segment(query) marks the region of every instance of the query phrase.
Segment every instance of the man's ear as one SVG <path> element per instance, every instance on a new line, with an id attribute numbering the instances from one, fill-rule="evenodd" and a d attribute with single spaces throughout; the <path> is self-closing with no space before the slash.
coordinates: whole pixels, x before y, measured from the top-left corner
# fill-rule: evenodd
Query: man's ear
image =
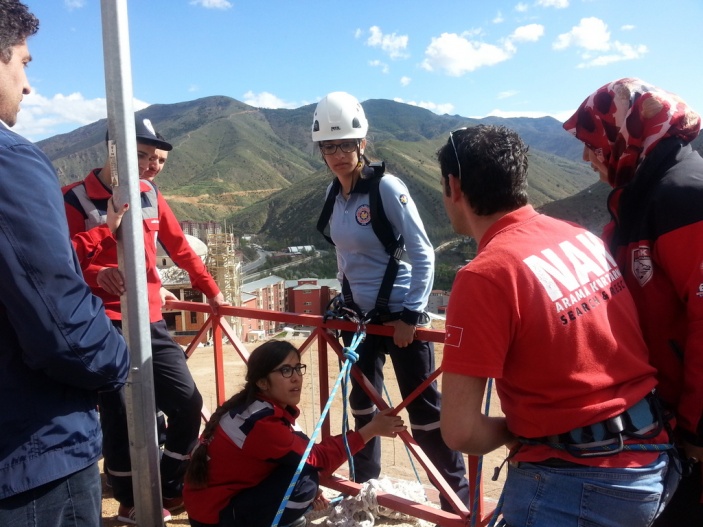
<path id="1" fill-rule="evenodd" d="M 463 199 L 463 195 L 461 187 L 461 180 L 456 176 L 452 174 L 448 174 L 447 181 L 450 193 L 448 196 L 451 200 L 455 202 L 461 199 Z"/>
<path id="2" fill-rule="evenodd" d="M 265 378 L 261 379 L 259 379 L 256 383 L 257 387 L 263 392 L 265 392 L 268 388 L 268 380 Z"/>

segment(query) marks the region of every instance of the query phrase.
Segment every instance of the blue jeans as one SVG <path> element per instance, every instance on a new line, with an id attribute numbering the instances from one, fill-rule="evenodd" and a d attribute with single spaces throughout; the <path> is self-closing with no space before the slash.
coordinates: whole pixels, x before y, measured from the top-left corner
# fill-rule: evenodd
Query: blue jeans
<path id="1" fill-rule="evenodd" d="M 0 501 L 0 525 L 4 527 L 95 527 L 101 525 L 101 482 L 97 462 L 75 473 Z"/>
<path id="2" fill-rule="evenodd" d="M 645 527 L 650 526 L 676 489 L 681 473 L 677 457 L 663 452 L 655 462 L 645 467 L 633 468 L 606 468 L 579 466 L 553 467 L 540 464 L 522 463 L 510 465 L 504 490 L 503 519 L 509 527 Z"/>

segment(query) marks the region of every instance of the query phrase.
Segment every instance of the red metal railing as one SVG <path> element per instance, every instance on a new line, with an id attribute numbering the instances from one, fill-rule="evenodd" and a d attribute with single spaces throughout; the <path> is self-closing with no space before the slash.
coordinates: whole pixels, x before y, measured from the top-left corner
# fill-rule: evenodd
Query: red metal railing
<path id="1" fill-rule="evenodd" d="M 190 357 L 212 328 L 213 334 L 214 362 L 217 404 L 221 404 L 226 401 L 225 388 L 223 350 L 223 335 L 226 337 L 244 362 L 248 359 L 248 351 L 223 317 L 231 316 L 272 321 L 315 328 L 299 348 L 302 355 L 316 342 L 318 354 L 320 410 L 324 407 L 330 395 L 328 353 L 328 346 L 343 360 L 343 347 L 328 330 L 339 330 L 356 331 L 358 327 L 352 322 L 335 319 L 324 321 L 323 316 L 288 313 L 230 306 L 219 309 L 218 315 L 211 315 L 186 349 L 186 355 Z M 443 497 L 452 505 L 454 512 L 448 512 L 382 492 L 377 495 L 378 505 L 447 527 L 462 527 L 470 524 L 471 514 L 427 457 L 408 431 L 398 435 L 426 471 L 428 477 L 435 485 Z M 494 506 L 487 506 L 484 499 L 482 480 L 477 482 L 476 474 L 479 468 L 479 457 L 468 456 L 468 479 L 470 491 L 470 508 L 477 516 L 476 526 L 484 526 L 489 522 Z M 357 495 L 362 485 L 340 477 L 330 477 L 323 480 L 323 485 L 348 495 Z M 379 409 L 389 408 L 387 404 L 365 377 L 354 366 L 351 373 L 362 386 Z M 166 309 L 211 313 L 208 304 L 192 302 L 167 302 Z M 396 414 L 440 375 L 442 369 L 438 368 L 436 372 L 395 408 Z M 444 331 L 425 329 L 418 329 L 417 337 L 426 341 L 442 343 L 444 339 Z M 368 334 L 392 336 L 394 328 L 378 325 L 369 325 L 365 329 Z M 331 436 L 329 415 L 321 427 L 322 437 Z M 203 419 L 209 418 L 209 412 L 204 408 Z M 478 500 L 474 504 L 478 484 Z"/>

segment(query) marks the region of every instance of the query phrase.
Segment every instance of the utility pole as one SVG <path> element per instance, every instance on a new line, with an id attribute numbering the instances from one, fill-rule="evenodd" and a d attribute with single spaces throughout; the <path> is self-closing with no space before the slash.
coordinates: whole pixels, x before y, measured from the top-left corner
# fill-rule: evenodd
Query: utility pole
<path id="1" fill-rule="evenodd" d="M 157 441 L 153 372 L 144 250 L 144 243 L 134 120 L 132 79 L 127 10 L 127 0 L 101 0 L 101 5 L 107 108 L 110 143 L 110 160 L 119 175 L 113 182 L 114 206 L 121 207 L 128 202 L 130 207 L 123 219 L 118 238 L 118 265 L 124 276 L 127 291 L 121 300 L 123 332 L 130 350 L 131 362 L 130 374 L 125 390 L 136 520 L 141 527 L 164 527 L 159 467 L 160 459 Z"/>

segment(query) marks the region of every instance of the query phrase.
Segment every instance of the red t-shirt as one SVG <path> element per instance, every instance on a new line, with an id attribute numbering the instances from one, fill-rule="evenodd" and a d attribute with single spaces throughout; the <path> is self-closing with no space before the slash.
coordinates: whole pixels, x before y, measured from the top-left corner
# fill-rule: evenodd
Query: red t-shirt
<path id="1" fill-rule="evenodd" d="M 509 430 L 518 436 L 536 438 L 564 433 L 617 415 L 640 401 L 656 385 L 654 368 L 648 364 L 647 351 L 639 328 L 635 306 L 618 268 L 600 239 L 583 228 L 536 213 L 530 205 L 503 216 L 483 236 L 476 258 L 457 273 L 449 302 L 442 369 L 447 372 L 482 378 L 494 378 Z M 655 459 L 657 453 L 639 453 L 589 459 L 585 464 L 607 466 L 626 466 L 646 464 Z M 577 461 L 570 454 L 549 447 L 524 445 L 513 459 L 520 461 L 538 461 L 553 457 Z"/>

